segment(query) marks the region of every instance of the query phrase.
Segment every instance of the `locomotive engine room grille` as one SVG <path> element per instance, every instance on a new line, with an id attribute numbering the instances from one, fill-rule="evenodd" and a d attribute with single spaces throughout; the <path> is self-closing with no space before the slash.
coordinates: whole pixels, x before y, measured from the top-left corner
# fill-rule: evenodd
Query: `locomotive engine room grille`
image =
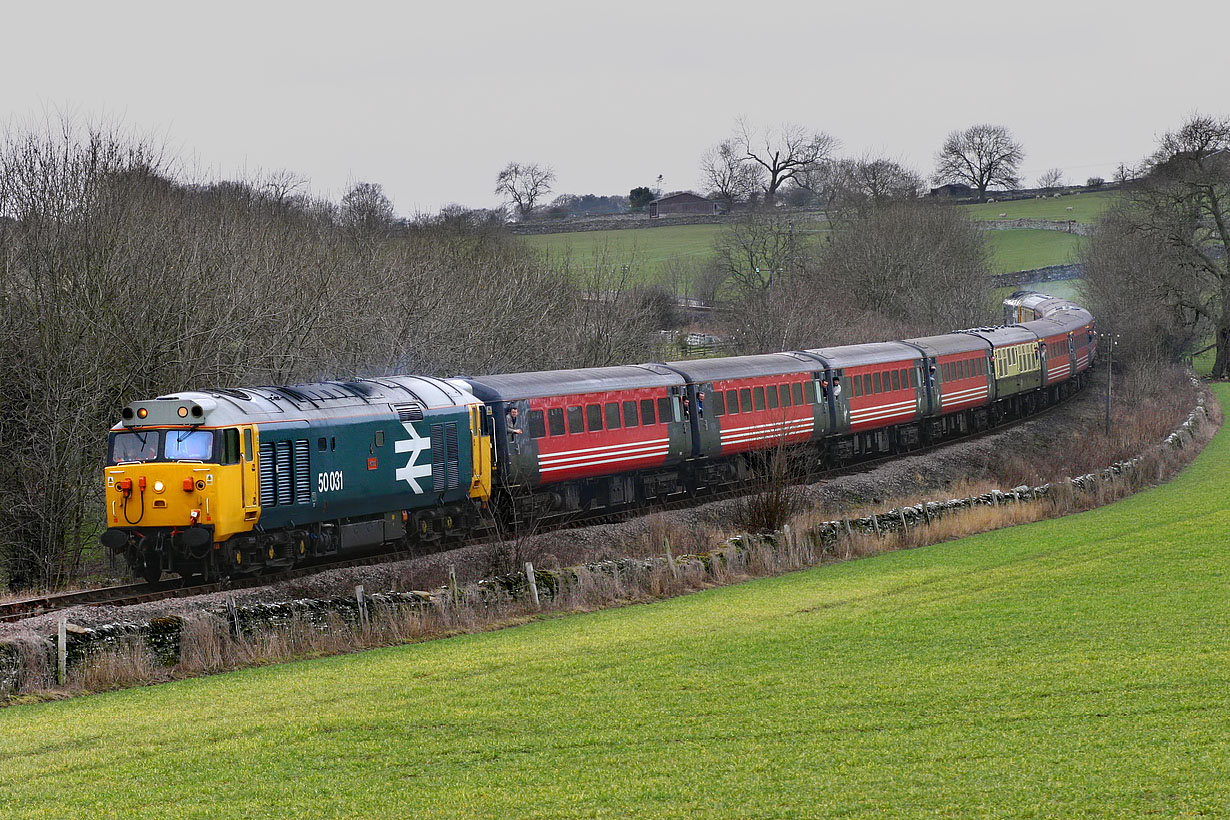
<path id="1" fill-rule="evenodd" d="M 311 492 L 309 450 L 308 439 L 290 441 L 264 442 L 259 446 L 260 502 L 263 507 L 311 503 Z"/>
<path id="2" fill-rule="evenodd" d="M 398 415 L 399 421 L 404 422 L 420 421 L 424 418 L 422 406 L 416 403 L 401 403 L 390 405 Z"/>
<path id="3" fill-rule="evenodd" d="M 458 441 L 456 423 L 431 425 L 432 469 L 433 491 L 441 492 L 458 488 L 460 483 L 458 455 Z"/>

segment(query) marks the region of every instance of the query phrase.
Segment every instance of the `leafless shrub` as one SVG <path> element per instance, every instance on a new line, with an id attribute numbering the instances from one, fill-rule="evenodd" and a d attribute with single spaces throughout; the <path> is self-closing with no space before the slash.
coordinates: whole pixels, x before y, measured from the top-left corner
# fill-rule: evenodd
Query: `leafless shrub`
<path id="1" fill-rule="evenodd" d="M 167 670 L 156 663 L 141 637 L 132 636 L 99 650 L 91 652 L 89 657 L 69 666 L 68 687 L 73 690 L 84 692 L 97 692 L 128 687 L 167 679 Z"/>

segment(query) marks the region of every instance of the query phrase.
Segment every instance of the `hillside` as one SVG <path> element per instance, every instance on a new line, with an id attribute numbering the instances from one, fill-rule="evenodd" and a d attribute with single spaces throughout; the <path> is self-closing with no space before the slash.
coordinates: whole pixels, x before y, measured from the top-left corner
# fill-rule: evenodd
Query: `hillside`
<path id="1" fill-rule="evenodd" d="M 650 605 L 545 620 L 515 629 L 0 711 L 0 797 L 9 817 L 394 817 L 689 817 L 1180 816 L 1220 814 L 1230 802 L 1230 653 L 1224 641 L 1230 625 L 1230 437 L 1222 432 L 1186 472 L 1168 485 L 1091 512 L 915 550 L 728 587 Z"/>

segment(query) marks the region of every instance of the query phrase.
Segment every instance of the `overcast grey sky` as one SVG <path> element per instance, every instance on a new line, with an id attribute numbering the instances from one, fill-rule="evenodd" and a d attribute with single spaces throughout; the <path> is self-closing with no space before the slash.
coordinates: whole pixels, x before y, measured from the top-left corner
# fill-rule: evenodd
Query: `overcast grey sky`
<path id="1" fill-rule="evenodd" d="M 935 151 L 948 131 L 980 121 L 1006 125 L 1026 147 L 1024 177 L 1031 182 L 1048 167 L 1062 167 L 1070 182 L 1111 175 L 1118 162 L 1134 163 L 1152 149 L 1155 137 L 1193 111 L 1230 116 L 1230 54 L 1223 45 L 1230 5 L 1223 2 L 926 2 L 601 2 L 399 3 L 111 2 L 5 3 L 0 68 L 0 115 L 19 126 L 66 110 L 83 119 L 104 117 L 164 141 L 189 173 L 231 178 L 287 168 L 310 179 L 313 193 L 335 199 L 357 180 L 383 184 L 400 214 L 434 210 L 449 202 L 491 207 L 495 174 L 510 160 L 537 161 L 557 169 L 556 192 L 614 194 L 663 178 L 667 190 L 696 187 L 700 152 L 728 134 L 737 115 L 761 125 L 790 121 L 833 134 L 846 154 L 884 153 L 930 174 Z"/>

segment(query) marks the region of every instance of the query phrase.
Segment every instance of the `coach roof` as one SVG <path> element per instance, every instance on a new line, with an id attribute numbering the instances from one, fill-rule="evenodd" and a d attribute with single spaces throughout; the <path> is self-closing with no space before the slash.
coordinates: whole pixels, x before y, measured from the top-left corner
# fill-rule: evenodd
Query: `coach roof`
<path id="1" fill-rule="evenodd" d="M 661 387 L 676 387 L 684 385 L 684 379 L 676 373 L 656 372 L 648 367 L 636 366 L 617 366 L 611 367 L 489 375 L 465 379 L 477 397 L 485 401 L 507 401 L 563 395 L 570 395 Z"/>

